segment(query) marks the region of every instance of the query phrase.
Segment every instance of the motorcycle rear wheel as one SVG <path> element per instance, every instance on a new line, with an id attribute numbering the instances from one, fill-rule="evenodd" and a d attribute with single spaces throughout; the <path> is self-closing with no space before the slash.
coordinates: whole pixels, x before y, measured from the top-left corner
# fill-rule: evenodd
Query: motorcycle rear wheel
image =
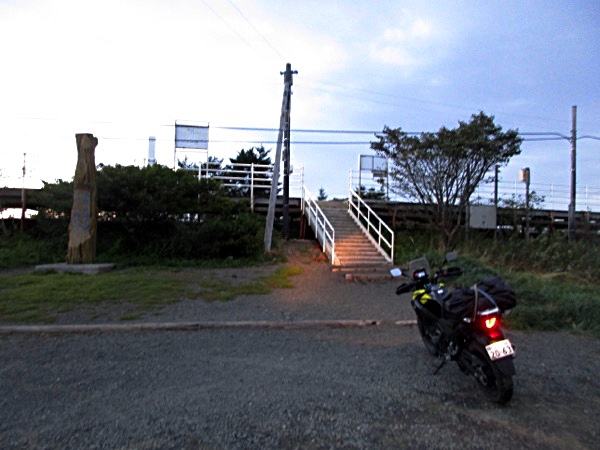
<path id="1" fill-rule="evenodd" d="M 440 347 L 440 340 L 442 335 L 442 331 L 439 328 L 436 323 L 430 320 L 424 318 L 417 314 L 417 324 L 419 332 L 426 348 L 432 355 L 436 356 L 440 356 L 442 353 Z"/>
<path id="2" fill-rule="evenodd" d="M 485 394 L 490 400 L 502 405 L 507 403 L 511 400 L 513 393 L 513 383 L 512 376 L 503 374 L 493 362 L 488 357 L 483 354 L 478 346 L 471 345 L 469 349 L 473 356 L 472 363 L 472 374 Z"/>

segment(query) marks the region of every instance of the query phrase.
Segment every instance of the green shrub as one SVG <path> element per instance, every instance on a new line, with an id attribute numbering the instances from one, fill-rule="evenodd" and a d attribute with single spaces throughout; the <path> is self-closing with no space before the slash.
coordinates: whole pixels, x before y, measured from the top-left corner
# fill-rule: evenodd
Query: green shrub
<path id="1" fill-rule="evenodd" d="M 44 263 L 49 263 L 64 262 L 67 248 L 67 241 L 61 241 L 44 234 L 24 234 L 17 232 L 3 235 L 0 235 L 0 269 L 8 269 L 31 266 Z"/>
<path id="2" fill-rule="evenodd" d="M 181 170 L 175 171 L 163 166 L 139 167 L 137 166 L 101 166 L 97 176 L 98 204 L 97 261 L 125 262 L 129 264 L 156 264 L 174 260 L 181 261 L 233 258 L 256 258 L 261 251 L 264 217 L 251 213 L 249 201 L 242 199 L 232 200 L 219 182 L 212 180 L 199 180 L 193 172 Z M 31 237 L 44 241 L 44 252 L 4 248 L 3 257 L 5 266 L 21 264 L 25 261 L 34 264 L 64 261 L 68 240 L 68 230 L 73 194 L 73 184 L 59 180 L 55 183 L 45 183 L 44 188 L 36 194 L 36 202 L 41 206 L 33 227 L 28 232 Z M 21 253 L 31 255 L 27 258 L 11 256 L 17 250 Z"/>

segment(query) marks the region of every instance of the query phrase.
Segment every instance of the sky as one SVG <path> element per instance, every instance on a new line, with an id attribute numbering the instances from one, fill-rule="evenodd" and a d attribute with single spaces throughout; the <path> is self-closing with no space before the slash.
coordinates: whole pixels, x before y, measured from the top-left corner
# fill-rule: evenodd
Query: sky
<path id="1" fill-rule="evenodd" d="M 156 136 L 156 161 L 167 166 L 174 166 L 174 123 L 208 124 L 209 132 L 208 155 L 228 161 L 241 150 L 263 144 L 275 156 L 286 62 L 295 70 L 291 110 L 292 164 L 297 174 L 302 166 L 305 186 L 315 195 L 322 187 L 329 197 L 347 197 L 351 171 L 357 176 L 359 155 L 374 155 L 368 144 L 384 126 L 415 132 L 439 130 L 443 126 L 452 128 L 483 110 L 505 130 L 516 129 L 521 133 L 557 133 L 550 135 L 526 135 L 521 154 L 500 170 L 500 185 L 521 195 L 525 189 L 518 181 L 520 168 L 530 167 L 532 188 L 546 195 L 548 208 L 567 205 L 571 173 L 571 134 L 572 106 L 577 105 L 577 209 L 600 209 L 600 90 L 600 8 L 597 1 L 402 1 L 160 0 L 0 0 L 0 185 L 22 187 L 24 162 L 26 186 L 41 187 L 41 180 L 72 179 L 77 158 L 75 133 L 93 133 L 99 140 L 96 163 L 145 165 L 148 158 L 148 137 Z M 187 153 L 189 160 L 206 158 L 206 152 Z M 301 130 L 338 130 L 334 132 L 306 132 Z M 186 152 L 177 152 L 177 159 L 184 159 Z M 362 181 L 370 178 L 369 172 L 361 174 Z M 546 136 L 557 140 L 530 140 Z"/>

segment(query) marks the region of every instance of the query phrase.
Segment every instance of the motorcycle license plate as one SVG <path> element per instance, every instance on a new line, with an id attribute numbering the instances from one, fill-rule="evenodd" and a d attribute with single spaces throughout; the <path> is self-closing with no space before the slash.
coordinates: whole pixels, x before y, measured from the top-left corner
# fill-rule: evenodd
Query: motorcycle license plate
<path id="1" fill-rule="evenodd" d="M 504 339 L 504 340 L 496 342 L 486 346 L 486 350 L 489 356 L 492 361 L 506 357 L 512 355 L 514 355 L 515 351 L 508 339 Z"/>

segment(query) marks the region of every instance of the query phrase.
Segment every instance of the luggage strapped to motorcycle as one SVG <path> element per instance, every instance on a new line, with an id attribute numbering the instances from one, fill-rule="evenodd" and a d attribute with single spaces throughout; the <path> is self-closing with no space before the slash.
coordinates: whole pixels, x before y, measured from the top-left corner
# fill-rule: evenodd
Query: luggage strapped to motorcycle
<path id="1" fill-rule="evenodd" d="M 482 294 L 485 298 L 487 300 L 496 308 L 500 309 L 498 305 L 491 295 L 484 291 L 479 289 L 477 284 L 478 283 L 474 284 L 472 288 L 474 292 L 475 297 L 473 315 L 472 320 L 475 321 L 477 316 L 478 302 L 479 298 L 479 294 Z"/>

